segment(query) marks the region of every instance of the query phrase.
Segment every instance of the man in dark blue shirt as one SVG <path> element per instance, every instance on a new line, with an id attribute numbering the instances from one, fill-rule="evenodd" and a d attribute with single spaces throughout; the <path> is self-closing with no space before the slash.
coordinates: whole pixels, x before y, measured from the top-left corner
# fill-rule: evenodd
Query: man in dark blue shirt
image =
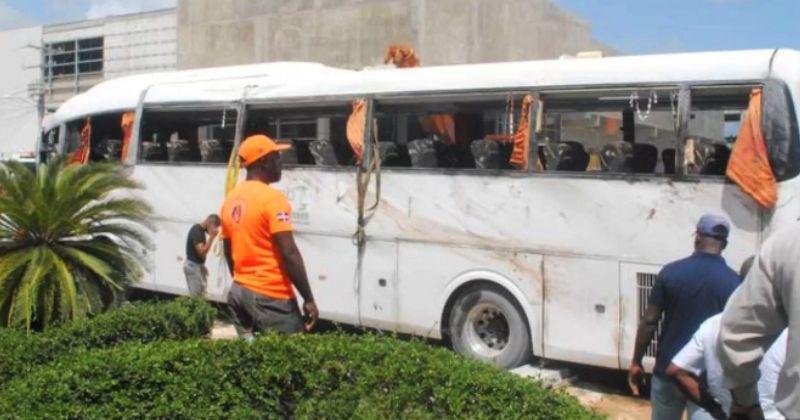
<path id="1" fill-rule="evenodd" d="M 705 320 L 723 310 L 728 299 L 740 282 L 737 273 L 727 266 L 721 255 L 726 246 L 730 228 L 726 218 L 714 215 L 705 215 L 698 221 L 694 243 L 695 251 L 691 256 L 666 265 L 659 274 L 651 294 L 647 309 L 638 329 L 633 358 L 629 372 L 629 384 L 634 394 L 639 395 L 638 387 L 644 372 L 641 363 L 643 356 L 653 337 L 663 314 L 662 331 L 659 338 L 651 391 L 652 420 L 680 420 L 688 402 L 679 389 L 665 374 L 666 369 L 673 357 L 691 338 L 693 334 Z"/>

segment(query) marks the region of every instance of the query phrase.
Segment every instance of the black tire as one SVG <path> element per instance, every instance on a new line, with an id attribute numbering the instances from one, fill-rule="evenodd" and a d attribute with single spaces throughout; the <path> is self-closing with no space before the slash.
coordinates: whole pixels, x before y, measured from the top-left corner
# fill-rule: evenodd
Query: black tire
<path id="1" fill-rule="evenodd" d="M 449 315 L 449 336 L 452 347 L 456 352 L 488 362 L 506 370 L 526 363 L 531 359 L 532 353 L 531 335 L 523 312 L 510 294 L 499 288 L 488 286 L 481 286 L 464 291 L 457 297 Z"/>

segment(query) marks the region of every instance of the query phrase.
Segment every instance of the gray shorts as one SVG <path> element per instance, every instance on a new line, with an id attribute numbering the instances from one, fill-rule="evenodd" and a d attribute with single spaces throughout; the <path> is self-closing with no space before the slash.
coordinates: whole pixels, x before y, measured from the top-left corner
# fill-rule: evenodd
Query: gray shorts
<path id="1" fill-rule="evenodd" d="M 303 332 L 303 321 L 296 300 L 292 299 L 287 300 L 277 299 L 261 295 L 244 288 L 234 281 L 228 295 L 227 302 L 233 316 L 237 332 L 240 336 L 247 333 L 273 331 L 289 334 Z"/>
<path id="2" fill-rule="evenodd" d="M 204 296 L 207 286 L 208 271 L 205 265 L 196 263 L 188 260 L 184 262 L 183 270 L 185 275 L 190 296 L 197 297 Z"/>

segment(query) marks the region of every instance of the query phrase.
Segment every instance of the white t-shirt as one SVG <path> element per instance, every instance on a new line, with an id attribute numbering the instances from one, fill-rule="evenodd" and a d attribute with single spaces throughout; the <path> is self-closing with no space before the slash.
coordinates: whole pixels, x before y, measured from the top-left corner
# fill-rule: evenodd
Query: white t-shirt
<path id="1" fill-rule="evenodd" d="M 786 357 L 788 330 L 784 330 L 781 335 L 777 338 L 763 358 L 759 367 L 761 375 L 757 385 L 760 403 L 766 420 L 780 419 L 784 419 L 783 415 L 779 412 L 775 406 L 775 396 L 779 375 Z"/>
<path id="2" fill-rule="evenodd" d="M 732 401 L 730 391 L 726 388 L 721 366 L 717 354 L 717 344 L 720 327 L 721 315 L 715 315 L 704 322 L 695 333 L 691 339 L 671 361 L 675 365 L 698 376 L 705 372 L 709 393 L 720 403 L 724 411 L 729 414 Z M 778 377 L 785 358 L 786 344 L 786 331 L 784 331 L 765 356 L 760 367 L 761 375 L 758 386 L 761 403 L 766 419 L 784 419 L 775 408 L 773 400 Z"/>

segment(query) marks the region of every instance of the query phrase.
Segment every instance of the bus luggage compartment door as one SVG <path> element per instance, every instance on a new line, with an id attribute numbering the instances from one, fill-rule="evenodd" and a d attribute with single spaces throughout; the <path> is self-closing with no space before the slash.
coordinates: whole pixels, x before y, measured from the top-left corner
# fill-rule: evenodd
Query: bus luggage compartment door
<path id="1" fill-rule="evenodd" d="M 618 352 L 620 328 L 619 319 L 619 266 L 617 261 L 585 258 L 545 256 L 544 261 L 545 284 L 544 291 L 544 357 L 549 358 L 612 368 L 619 368 Z"/>
<path id="2" fill-rule="evenodd" d="M 359 297 L 360 321 L 361 325 L 382 329 L 392 330 L 396 328 L 398 320 L 397 277 L 397 242 L 371 241 L 367 243 L 364 255 L 359 291 Z"/>

